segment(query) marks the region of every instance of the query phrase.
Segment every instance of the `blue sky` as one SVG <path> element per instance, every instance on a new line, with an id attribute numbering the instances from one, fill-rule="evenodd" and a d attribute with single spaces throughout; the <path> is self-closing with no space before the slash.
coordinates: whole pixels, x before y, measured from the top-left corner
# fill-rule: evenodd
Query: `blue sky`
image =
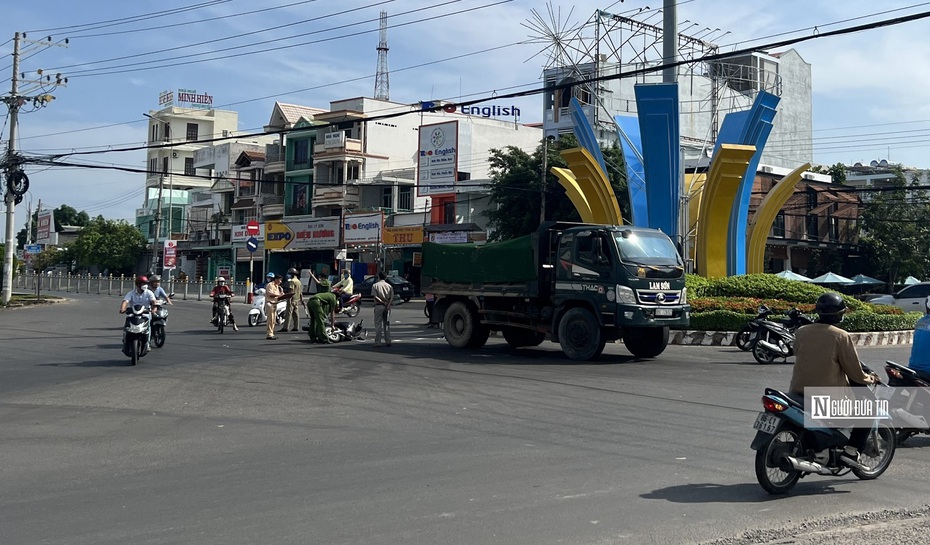
<path id="1" fill-rule="evenodd" d="M 20 69 L 31 80 L 39 69 L 68 76 L 68 84 L 51 92 L 57 98 L 43 110 L 21 114 L 18 148 L 30 154 L 96 150 L 144 143 L 147 123 L 142 113 L 157 108 L 159 91 L 186 88 L 213 95 L 216 107 L 238 111 L 240 132 L 255 132 L 268 122 L 275 100 L 327 108 L 330 100 L 373 94 L 379 11 L 387 10 L 392 27 L 388 32 L 391 100 L 408 103 L 431 99 L 470 99 L 537 87 L 545 60 L 527 25 L 533 9 L 545 15 L 546 3 L 528 0 L 263 0 L 205 0 L 181 1 L 51 0 L 35 5 L 25 2 L 7 3 L 0 24 L 0 93 L 9 93 L 13 33 L 25 30 L 31 40 L 51 35 L 54 43 L 69 38 L 68 47 L 26 47 Z M 930 75 L 930 18 L 897 26 L 804 42 L 794 47 L 813 68 L 815 162 L 826 164 L 884 159 L 929 168 L 930 102 L 926 98 Z M 817 33 L 930 10 L 930 3 L 813 0 L 772 2 L 679 0 L 677 20 L 700 36 L 705 31 L 724 51 Z M 25 201 L 55 207 L 65 203 L 92 214 L 131 220 L 143 201 L 144 175 L 86 169 L 30 168 L 31 189 Z M 598 9 L 639 18 L 661 26 L 661 0 L 583 1 L 551 5 L 565 24 L 580 25 Z M 82 162 L 144 168 L 143 151 L 75 157 Z M 541 121 L 541 99 L 536 96 L 506 101 L 522 108 L 521 122 Z M 25 224 L 25 206 L 17 207 L 16 232 Z M 5 143 L 10 128 L 4 111 L 0 118 Z"/>

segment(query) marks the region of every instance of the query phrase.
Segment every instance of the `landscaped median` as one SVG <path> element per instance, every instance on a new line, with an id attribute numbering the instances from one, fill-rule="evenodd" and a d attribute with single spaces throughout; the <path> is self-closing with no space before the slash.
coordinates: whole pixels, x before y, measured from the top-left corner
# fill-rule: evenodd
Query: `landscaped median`
<path id="1" fill-rule="evenodd" d="M 804 282 L 783 279 L 772 274 L 755 274 L 711 279 L 693 275 L 687 276 L 688 302 L 693 309 L 688 329 L 671 331 L 669 344 L 718 345 L 734 345 L 736 332 L 756 316 L 760 305 L 764 304 L 775 311 L 772 319 L 782 318 L 793 307 L 806 314 L 814 314 L 815 300 L 823 293 L 835 290 Z M 848 310 L 840 327 L 850 332 L 859 346 L 875 346 L 912 343 L 914 324 L 923 315 L 919 313 L 905 313 L 897 307 L 868 304 L 844 294 Z"/>

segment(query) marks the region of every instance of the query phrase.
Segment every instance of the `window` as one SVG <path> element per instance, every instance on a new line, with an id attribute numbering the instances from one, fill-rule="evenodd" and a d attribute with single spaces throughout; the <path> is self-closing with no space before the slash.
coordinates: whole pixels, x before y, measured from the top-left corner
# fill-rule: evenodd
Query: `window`
<path id="1" fill-rule="evenodd" d="M 587 231 L 578 234 L 576 238 L 576 263 L 581 266 L 573 271 L 582 274 L 596 275 L 600 273 L 604 273 L 610 268 L 609 247 L 609 243 L 607 238 L 601 233 Z"/>
<path id="2" fill-rule="evenodd" d="M 166 157 L 163 157 L 162 172 L 162 174 L 168 174 L 169 172 L 169 159 L 166 155 Z"/>
<path id="3" fill-rule="evenodd" d="M 818 239 L 819 237 L 818 221 L 819 219 L 817 215 L 808 215 L 806 218 L 806 231 L 808 239 Z"/>
<path id="4" fill-rule="evenodd" d="M 382 189 L 381 207 L 387 209 L 393 209 L 393 188 L 389 187 L 386 187 Z"/>
<path id="5" fill-rule="evenodd" d="M 191 157 L 185 158 L 184 163 L 184 175 L 189 176 L 193 176 L 196 174 L 196 170 L 194 167 L 194 159 Z"/>
<path id="6" fill-rule="evenodd" d="M 149 175 L 153 175 L 157 173 L 157 158 L 151 158 L 149 161 L 148 173 Z"/>
<path id="7" fill-rule="evenodd" d="M 451 199 L 451 201 L 444 203 L 443 210 L 443 223 L 450 224 L 456 223 L 455 205 L 455 201 Z"/>
<path id="8" fill-rule="evenodd" d="M 839 224 L 839 218 L 831 216 L 829 219 L 830 231 L 830 240 L 834 242 L 839 241 L 839 231 L 840 233 Z"/>
<path id="9" fill-rule="evenodd" d="M 294 146 L 294 156 L 293 160 L 295 165 L 301 164 L 305 164 L 308 162 L 309 152 L 309 140 L 297 140 L 293 142 Z"/>
<path id="10" fill-rule="evenodd" d="M 398 188 L 398 203 L 397 210 L 412 210 L 413 197 L 412 188 L 411 186 L 402 186 Z"/>
<path id="11" fill-rule="evenodd" d="M 150 142 L 156 142 L 158 139 L 158 123 L 153 123 L 151 126 Z"/>
<path id="12" fill-rule="evenodd" d="M 194 123 L 188 123 L 186 126 L 186 141 L 194 141 L 198 140 L 198 124 Z"/>
<path id="13" fill-rule="evenodd" d="M 560 237 L 558 251 L 558 263 L 556 269 L 557 278 L 562 279 L 569 279 L 572 271 L 572 264 L 571 260 L 574 238 L 574 234 L 565 234 Z"/>
<path id="14" fill-rule="evenodd" d="M 783 212 L 779 212 L 776 216 L 773 223 L 772 232 L 771 236 L 779 238 L 785 238 L 785 217 Z"/>

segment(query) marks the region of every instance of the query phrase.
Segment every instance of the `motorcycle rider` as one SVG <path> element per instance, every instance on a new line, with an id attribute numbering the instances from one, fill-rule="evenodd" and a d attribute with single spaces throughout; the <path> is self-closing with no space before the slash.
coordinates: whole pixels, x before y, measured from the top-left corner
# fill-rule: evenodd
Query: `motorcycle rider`
<path id="1" fill-rule="evenodd" d="M 126 294 L 120 306 L 120 313 L 124 314 L 130 305 L 142 305 L 146 310 L 151 311 L 156 302 L 156 298 L 153 292 L 149 288 L 149 278 L 143 275 L 139 275 L 135 281 L 135 288 Z M 149 332 L 147 343 L 150 341 L 151 333 Z"/>
<path id="2" fill-rule="evenodd" d="M 233 331 L 238 331 L 238 326 L 236 325 L 231 306 L 231 300 L 234 295 L 231 289 L 226 284 L 226 280 L 223 276 L 216 277 L 216 286 L 209 292 L 209 297 L 214 300 L 212 311 L 214 313 L 211 322 L 215 327 L 217 325 L 218 313 L 218 304 L 225 304 L 229 310 L 229 322 L 233 327 Z M 216 296 L 223 294 L 229 296 L 221 303 L 216 300 Z"/>
<path id="3" fill-rule="evenodd" d="M 925 380 L 930 380 L 930 296 L 925 301 L 925 316 L 918 320 L 914 329 L 912 348 L 908 364 L 909 368 L 917 372 L 919 376 Z"/>
<path id="4" fill-rule="evenodd" d="M 805 387 L 848 387 L 852 385 L 873 384 L 879 380 L 875 374 L 866 374 L 863 370 L 853 340 L 848 333 L 836 326 L 843 320 L 846 309 L 845 300 L 837 293 L 829 292 L 823 294 L 817 299 L 815 310 L 819 317 L 815 323 L 801 326 L 795 334 L 795 348 L 796 360 L 789 389 L 790 394 L 803 397 Z M 871 431 L 871 427 L 854 427 L 851 433 L 849 441 L 840 459 L 852 467 L 864 467 L 859 461 L 859 453 L 864 447 Z"/>
<path id="5" fill-rule="evenodd" d="M 166 291 L 160 285 L 161 278 L 160 275 L 152 275 L 149 280 L 150 280 L 150 289 L 155 296 L 156 300 L 161 300 L 165 301 L 169 305 L 173 305 Z"/>
<path id="6" fill-rule="evenodd" d="M 293 267 L 287 270 L 287 284 L 289 289 L 285 291 L 293 294 L 286 302 L 286 309 L 284 321 L 281 328 L 278 332 L 280 333 L 290 331 L 296 332 L 299 328 L 299 310 L 303 303 L 303 299 L 302 284 L 300 280 L 298 271 Z"/>
<path id="7" fill-rule="evenodd" d="M 354 282 L 348 269 L 344 269 L 342 279 L 332 286 L 332 291 L 335 293 L 339 293 L 340 301 L 340 309 L 345 306 L 346 302 L 352 297 L 354 289 Z"/>

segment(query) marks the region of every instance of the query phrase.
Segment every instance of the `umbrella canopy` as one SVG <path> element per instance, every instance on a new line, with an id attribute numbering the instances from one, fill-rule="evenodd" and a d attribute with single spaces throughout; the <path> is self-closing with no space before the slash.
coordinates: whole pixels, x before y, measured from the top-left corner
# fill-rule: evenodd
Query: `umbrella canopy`
<path id="1" fill-rule="evenodd" d="M 851 279 L 855 285 L 873 285 L 884 284 L 884 282 L 880 280 L 862 274 L 858 274 Z"/>
<path id="2" fill-rule="evenodd" d="M 805 276 L 794 272 L 789 270 L 786 270 L 776 274 L 776 276 L 786 279 L 790 280 L 794 280 L 806 282 L 810 282 L 812 280 Z"/>
<path id="3" fill-rule="evenodd" d="M 920 281 L 916 278 L 912 276 L 909 276 L 904 280 L 903 284 L 906 285 L 911 285 L 920 283 Z"/>
<path id="4" fill-rule="evenodd" d="M 853 284 L 853 280 L 836 274 L 831 272 L 829 272 L 822 275 L 811 280 L 812 283 L 823 284 Z"/>

